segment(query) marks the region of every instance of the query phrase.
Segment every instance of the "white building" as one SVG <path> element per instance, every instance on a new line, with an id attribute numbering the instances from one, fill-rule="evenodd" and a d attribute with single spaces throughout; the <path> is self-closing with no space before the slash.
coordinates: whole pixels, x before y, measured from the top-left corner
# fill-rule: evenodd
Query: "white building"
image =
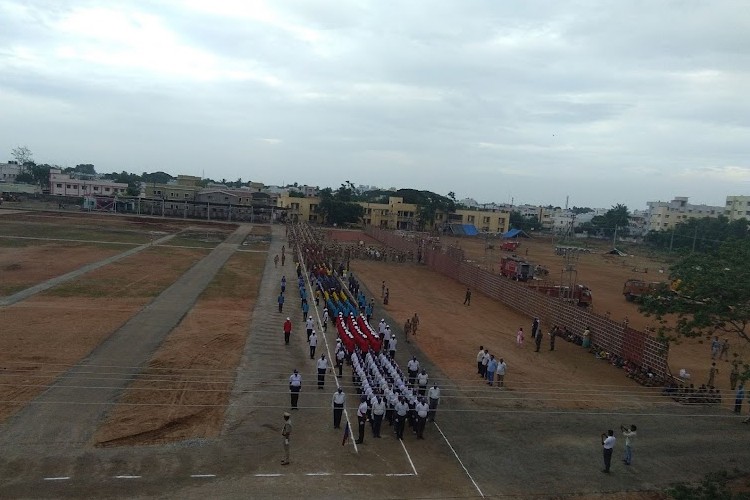
<path id="1" fill-rule="evenodd" d="M 102 180 L 94 178 L 88 178 L 91 176 L 73 176 L 63 172 L 59 169 L 53 168 L 50 171 L 50 194 L 60 196 L 104 196 L 125 195 L 128 185 L 125 183 L 118 183 L 107 180 Z"/>
<path id="2" fill-rule="evenodd" d="M 708 217 L 715 218 L 725 213 L 725 207 L 711 206 L 703 204 L 695 205 L 688 203 L 688 197 L 675 197 L 672 201 L 668 202 L 656 201 L 647 203 L 648 207 L 648 211 L 644 223 L 646 231 L 659 231 L 670 230 L 678 224 L 692 218 L 703 218 Z"/>
<path id="3" fill-rule="evenodd" d="M 750 220 L 750 196 L 735 195 L 726 197 L 726 206 L 723 214 L 731 221 L 743 219 Z"/>
<path id="4" fill-rule="evenodd" d="M 0 163 L 0 182 L 11 183 L 16 183 L 16 177 L 22 172 L 22 168 L 17 162 L 13 161 L 9 161 L 8 163 Z"/>

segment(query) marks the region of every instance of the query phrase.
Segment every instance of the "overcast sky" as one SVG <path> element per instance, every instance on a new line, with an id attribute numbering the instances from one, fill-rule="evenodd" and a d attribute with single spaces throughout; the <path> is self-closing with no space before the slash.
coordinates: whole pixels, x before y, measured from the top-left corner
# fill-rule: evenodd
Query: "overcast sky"
<path id="1" fill-rule="evenodd" d="M 668 1 L 638 0 L 605 1 L 341 0 L 170 0 L 134 1 L 0 0 L 0 162 L 11 158 L 11 148 L 28 145 L 36 161 L 67 166 L 92 162 L 99 171 L 156 171 L 277 184 L 293 183 L 338 187 L 343 181 L 385 187 L 425 189 L 480 201 L 565 205 L 607 207 L 619 202 L 642 209 L 648 201 L 689 195 L 691 202 L 723 205 L 727 194 L 750 194 L 750 4 L 745 0 Z"/>

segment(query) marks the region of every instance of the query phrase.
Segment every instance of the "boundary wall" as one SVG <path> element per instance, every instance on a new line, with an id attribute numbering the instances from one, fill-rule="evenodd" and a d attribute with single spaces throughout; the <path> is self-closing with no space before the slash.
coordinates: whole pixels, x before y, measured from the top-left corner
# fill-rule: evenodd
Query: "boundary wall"
<path id="1" fill-rule="evenodd" d="M 544 325 L 566 326 L 572 331 L 581 334 L 587 325 L 591 330 L 592 345 L 619 356 L 641 367 L 647 367 L 663 380 L 669 380 L 671 376 L 668 365 L 668 344 L 644 332 L 638 331 L 604 316 L 596 314 L 560 299 L 547 296 L 509 279 L 482 269 L 465 261 L 463 250 L 453 247 L 438 247 L 419 240 L 410 240 L 391 231 L 369 226 L 363 231 L 371 237 L 388 246 L 404 252 L 421 250 L 422 261 L 431 269 L 456 280 L 530 317 L 539 317 Z"/>

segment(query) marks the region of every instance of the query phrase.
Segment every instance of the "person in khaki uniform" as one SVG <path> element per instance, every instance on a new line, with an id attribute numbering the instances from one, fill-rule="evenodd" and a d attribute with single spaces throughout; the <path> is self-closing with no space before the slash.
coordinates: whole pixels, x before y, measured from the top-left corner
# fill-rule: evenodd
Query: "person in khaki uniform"
<path id="1" fill-rule="evenodd" d="M 284 422 L 281 433 L 284 439 L 283 443 L 284 447 L 284 457 L 281 462 L 282 465 L 290 465 L 290 436 L 292 431 L 291 416 L 288 412 L 284 412 Z"/>

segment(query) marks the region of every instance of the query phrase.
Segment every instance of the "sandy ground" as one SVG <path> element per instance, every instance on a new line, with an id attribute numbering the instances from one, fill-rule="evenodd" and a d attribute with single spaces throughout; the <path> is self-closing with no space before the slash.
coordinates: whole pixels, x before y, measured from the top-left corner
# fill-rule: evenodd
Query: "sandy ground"
<path id="1" fill-rule="evenodd" d="M 471 327 L 475 318 L 467 318 L 460 308 L 465 288 L 452 280 L 415 269 L 414 265 L 355 261 L 351 264 L 355 274 L 362 274 L 364 281 L 374 286 L 379 297 L 379 283 L 385 278 L 394 299 L 386 309 L 392 311 L 401 324 L 416 311 L 422 320 L 421 332 L 429 325 L 440 330 L 435 332 L 435 342 L 422 346 L 429 354 L 439 356 L 442 364 L 462 366 L 463 360 L 470 359 L 486 337 L 501 356 L 512 356 L 515 365 L 534 372 L 534 366 L 544 368 L 538 373 L 548 381 L 551 369 L 557 380 L 569 380 L 574 372 L 582 369 L 581 363 L 607 369 L 601 373 L 591 373 L 596 377 L 608 377 L 614 374 L 616 380 L 623 378 L 622 372 L 595 359 L 572 344 L 558 342 L 556 357 L 568 356 L 558 352 L 567 348 L 577 361 L 572 365 L 568 359 L 558 366 L 535 363 L 534 358 L 527 355 L 528 344 L 521 353 L 508 348 L 515 346 L 514 333 L 520 325 L 527 331 L 532 320 L 498 304 L 494 313 L 477 317 L 480 327 Z M 626 301 L 621 291 L 626 279 L 635 278 L 658 281 L 666 278 L 668 271 L 659 274 L 659 269 L 668 269 L 666 262 L 655 260 L 644 254 L 624 257 L 603 254 L 611 245 L 597 241 L 591 254 L 581 254 L 575 264 L 578 282 L 585 284 L 594 291 L 594 312 L 616 318 L 627 318 L 632 326 L 641 330 L 656 326 L 655 320 L 640 313 L 636 304 Z M 684 367 L 692 374 L 692 381 L 699 385 L 706 382 L 711 363 L 708 339 L 682 339 L 670 347 L 669 365 L 674 374 Z M 462 247 L 468 260 L 483 268 L 498 272 L 500 258 L 511 253 L 499 250 L 499 241 L 452 237 L 441 237 L 441 243 Z M 554 254 L 555 241 L 550 238 L 523 239 L 516 253 L 550 270 L 547 281 L 561 280 L 563 258 Z M 730 362 L 720 360 L 716 386 L 724 393 L 723 402 L 726 407 L 731 406 L 733 399 L 729 384 Z M 746 360 L 750 358 L 750 347 L 737 340 L 730 339 L 730 360 L 735 356 Z M 362 238 L 358 231 L 328 231 L 328 236 L 340 241 L 354 242 Z M 409 289 L 418 284 L 429 297 L 427 303 L 410 295 Z M 638 385 L 626 379 L 618 381 L 632 387 Z M 471 336 L 476 330 L 486 332 L 487 336 Z M 475 294 L 471 300 L 489 300 Z M 424 317 L 420 310 L 428 309 L 430 313 Z M 449 371 L 453 377 L 461 368 Z M 577 242 L 575 246 L 586 246 L 585 242 Z M 465 345 L 469 336 L 473 340 Z"/>
<path id="2" fill-rule="evenodd" d="M 154 248 L 100 269 L 34 297 L 2 310 L 2 335 L 0 339 L 0 364 L 3 384 L 0 389 L 0 419 L 4 419 L 39 393 L 52 381 L 69 367 L 81 359 L 138 311 L 154 296 L 170 284 L 206 252 L 197 250 Z"/>
<path id="3" fill-rule="evenodd" d="M 94 436 L 97 446 L 113 446 L 150 444 L 194 438 L 214 437 L 220 432 L 234 377 L 233 370 L 239 361 L 244 346 L 261 276 L 259 272 L 266 259 L 266 253 L 246 253 L 233 255 L 189 313 L 155 354 L 148 366 L 132 385 Z"/>

